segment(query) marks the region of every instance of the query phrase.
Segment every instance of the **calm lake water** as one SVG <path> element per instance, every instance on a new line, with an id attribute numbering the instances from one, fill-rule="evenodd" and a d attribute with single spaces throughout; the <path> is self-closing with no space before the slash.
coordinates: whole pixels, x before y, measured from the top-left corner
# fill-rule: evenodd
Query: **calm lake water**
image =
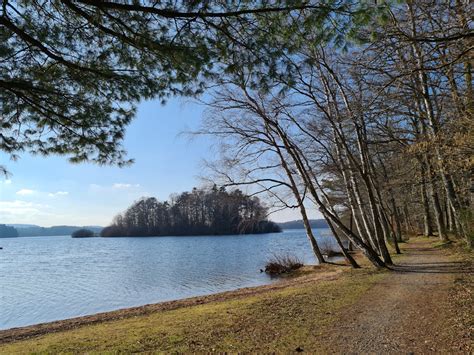
<path id="1" fill-rule="evenodd" d="M 74 239 L 69 236 L 57 237 L 31 237 L 0 239 L 0 291 L 0 329 L 11 328 L 152 303 L 220 292 L 245 287 L 268 284 L 276 281 L 260 271 L 272 255 L 288 252 L 298 256 L 307 264 L 316 264 L 304 230 L 288 230 L 281 233 L 254 235 L 177 237 L 92 238 Z M 315 229 L 316 235 L 327 238 L 328 230 Z"/>

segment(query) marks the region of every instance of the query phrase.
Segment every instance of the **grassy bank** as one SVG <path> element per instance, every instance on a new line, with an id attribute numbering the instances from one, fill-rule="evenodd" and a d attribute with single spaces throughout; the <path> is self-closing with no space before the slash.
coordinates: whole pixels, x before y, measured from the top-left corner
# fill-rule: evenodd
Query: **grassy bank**
<path id="1" fill-rule="evenodd" d="M 202 305 L 184 306 L 180 308 L 155 312 L 150 314 L 85 326 L 1 345 L 0 352 L 4 353 L 23 352 L 83 352 L 119 351 L 130 352 L 153 350 L 170 352 L 209 351 L 293 351 L 298 348 L 318 349 L 318 335 L 324 327 L 333 322 L 338 310 L 355 302 L 378 280 L 384 277 L 387 273 L 368 270 L 353 271 L 346 267 L 342 273 L 334 273 L 331 266 L 318 271 L 307 271 L 301 276 L 285 281 L 283 287 L 257 288 L 243 298 L 239 292 L 227 294 L 223 300 L 216 300 Z"/>

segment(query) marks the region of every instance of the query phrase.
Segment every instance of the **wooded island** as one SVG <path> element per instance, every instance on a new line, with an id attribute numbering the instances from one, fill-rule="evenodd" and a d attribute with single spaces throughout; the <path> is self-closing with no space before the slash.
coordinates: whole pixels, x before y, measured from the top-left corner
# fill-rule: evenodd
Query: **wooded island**
<path id="1" fill-rule="evenodd" d="M 170 201 L 160 202 L 154 197 L 140 199 L 136 202 L 123 213 L 116 216 L 112 224 L 102 230 L 101 236 L 106 237 L 133 236 L 152 236 L 205 235 L 253 234 L 278 232 L 282 231 L 278 225 L 266 219 L 268 212 L 257 197 L 251 197 L 244 194 L 239 189 L 228 192 L 223 188 L 214 186 L 210 189 L 199 189 L 195 188 L 190 192 L 185 192 L 172 196 Z"/>

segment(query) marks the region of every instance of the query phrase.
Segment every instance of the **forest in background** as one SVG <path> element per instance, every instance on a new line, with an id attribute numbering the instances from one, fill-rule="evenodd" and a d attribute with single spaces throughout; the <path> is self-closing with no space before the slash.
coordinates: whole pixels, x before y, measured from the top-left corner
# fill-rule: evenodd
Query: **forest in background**
<path id="1" fill-rule="evenodd" d="M 277 224 L 283 229 L 305 229 L 303 220 L 293 220 L 291 221 L 283 222 Z M 327 221 L 324 219 L 309 219 L 308 221 L 311 228 L 329 228 Z"/>
<path id="2" fill-rule="evenodd" d="M 80 229 L 85 228 L 89 229 L 98 234 L 103 228 L 99 226 L 70 226 L 64 225 L 47 227 L 43 227 L 35 225 L 21 225 L 23 224 L 4 225 L 0 224 L 0 237 L 24 237 L 47 236 L 59 236 L 70 235 L 74 232 Z"/>
<path id="3" fill-rule="evenodd" d="M 9 238 L 18 237 L 18 233 L 16 229 L 14 227 L 8 226 L 4 224 L 0 224 L 0 238 Z"/>
<path id="4" fill-rule="evenodd" d="M 241 190 L 236 189 L 229 192 L 222 188 L 218 188 L 214 185 L 211 189 L 199 189 L 195 188 L 190 192 L 173 195 L 169 201 L 160 202 L 155 198 L 143 198 L 137 201 L 124 212 L 116 216 L 110 226 L 104 228 L 101 232 L 101 237 L 140 236 L 214 235 L 272 233 L 281 231 L 280 227 L 267 219 L 268 212 L 257 197 L 253 197 L 243 194 Z"/>

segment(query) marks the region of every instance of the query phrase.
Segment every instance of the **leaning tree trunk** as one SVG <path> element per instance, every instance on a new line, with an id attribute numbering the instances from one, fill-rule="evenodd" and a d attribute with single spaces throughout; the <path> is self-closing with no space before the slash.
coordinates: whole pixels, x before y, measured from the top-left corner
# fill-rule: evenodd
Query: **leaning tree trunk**
<path id="1" fill-rule="evenodd" d="M 392 216 L 395 221 L 394 223 L 392 222 L 395 226 L 396 223 L 396 234 L 393 225 L 391 229 L 394 236 L 394 242 L 396 245 L 396 250 L 400 251 L 397 243 L 402 241 L 401 226 L 400 218 L 396 204 L 393 190 L 390 185 L 390 183 L 386 167 L 381 158 L 380 161 L 380 165 L 382 168 L 384 178 L 386 183 L 388 187 L 388 197 L 393 211 Z M 382 201 L 381 194 L 380 190 L 377 189 L 380 201 Z M 373 166 L 372 168 L 374 171 L 375 169 Z"/>
<path id="2" fill-rule="evenodd" d="M 372 264 L 378 268 L 383 268 L 387 267 L 385 263 L 379 257 L 375 251 L 350 230 L 332 213 L 328 209 L 319 197 L 315 187 L 311 182 L 311 178 L 305 168 L 303 163 L 293 148 L 291 143 L 286 135 L 276 123 L 270 121 L 269 123 L 272 124 L 278 134 L 284 145 L 286 150 L 295 164 L 300 175 L 310 192 L 320 211 L 327 220 L 333 222 L 335 226 L 339 228 L 344 235 L 363 251 L 364 255 L 372 262 Z"/>
<path id="3" fill-rule="evenodd" d="M 387 214 L 382 210 L 381 209 L 382 219 L 383 223 L 385 224 L 385 228 L 389 234 L 388 237 L 391 237 L 391 239 L 395 248 L 396 254 L 401 254 L 401 251 L 399 247 L 397 237 L 395 232 L 394 229 L 389 222 Z"/>
<path id="4" fill-rule="evenodd" d="M 302 201 L 298 203 L 300 203 L 300 210 L 302 217 L 307 236 L 310 242 L 313 252 L 315 255 L 317 259 L 320 264 L 326 263 L 326 262 L 320 250 L 315 237 L 312 231 L 312 229 L 307 216 L 306 210 Z"/>
<path id="5" fill-rule="evenodd" d="M 317 242 L 312 231 L 312 229 L 307 216 L 306 210 L 303 199 L 302 199 L 295 180 L 291 171 L 280 148 L 275 140 L 273 138 L 272 142 L 278 155 L 280 159 L 280 162 L 290 182 L 291 189 L 298 203 L 306 232 L 308 238 L 310 242 L 313 252 L 317 259 L 320 264 L 322 264 L 326 262 L 321 252 Z"/>
<path id="6" fill-rule="evenodd" d="M 395 201 L 393 198 L 393 204 L 395 221 L 397 230 L 397 241 L 399 242 L 403 242 L 402 231 L 401 216 L 398 209 L 397 204 L 396 206 Z"/>
<path id="7" fill-rule="evenodd" d="M 349 171 L 350 168 L 347 165 L 342 154 L 340 145 L 339 145 L 337 136 L 333 129 L 333 134 L 335 141 L 336 152 L 339 163 L 341 167 L 341 175 L 342 175 L 348 199 L 349 206 L 351 210 L 351 218 L 353 218 L 355 223 L 356 229 L 359 235 L 364 241 L 364 242 L 369 243 L 369 236 L 371 235 L 370 231 L 368 234 L 368 225 L 364 214 L 360 214 L 362 221 L 360 221 L 357 213 L 360 209 L 360 199 L 358 192 L 354 192 L 353 185 L 349 179 L 348 175 L 350 175 L 352 180 L 352 172 Z M 364 226 L 365 230 L 363 228 L 361 224 L 365 225 Z"/>
<path id="8" fill-rule="evenodd" d="M 328 224 L 334 237 L 347 261 L 350 263 L 353 268 L 360 268 L 360 267 L 344 246 L 336 230 L 336 229 L 331 221 L 328 221 Z M 334 208 L 330 203 L 329 197 L 319 184 L 314 174 L 311 169 L 310 171 L 312 176 L 314 180 L 321 192 L 327 205 L 328 205 L 331 212 L 337 217 L 338 217 L 337 213 Z M 352 226 L 350 226 L 351 231 L 352 230 Z"/>
<path id="9" fill-rule="evenodd" d="M 374 180 L 375 172 L 375 167 L 373 161 L 369 161 L 370 165 L 369 170 L 372 176 L 371 183 L 376 193 L 378 200 L 378 211 L 382 225 L 385 240 L 388 244 L 390 239 L 392 240 L 397 254 L 401 254 L 398 244 L 397 237 L 393 225 L 389 221 L 387 213 L 388 208 L 384 206 L 381 192 L 379 187 Z M 382 161 L 380 161 L 385 181 L 388 183 L 388 175 L 386 171 L 385 167 Z M 388 191 L 392 200 L 393 200 L 393 190 L 389 187 Z"/>
<path id="10" fill-rule="evenodd" d="M 344 246 L 338 234 L 331 221 L 328 221 L 328 224 L 345 258 L 351 265 L 354 268 L 361 268 L 352 256 Z"/>

